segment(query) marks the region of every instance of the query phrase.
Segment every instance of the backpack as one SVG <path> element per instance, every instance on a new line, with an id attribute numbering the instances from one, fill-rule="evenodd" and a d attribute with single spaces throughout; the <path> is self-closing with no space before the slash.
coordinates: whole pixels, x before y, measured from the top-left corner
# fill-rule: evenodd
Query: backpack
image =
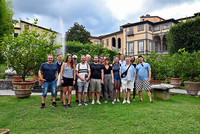
<path id="1" fill-rule="evenodd" d="M 78 73 L 81 73 L 79 72 L 80 68 L 80 63 L 78 63 Z M 89 69 L 88 65 L 89 67 L 88 63 L 86 63 L 87 65 L 87 74 L 88 72 L 88 67 Z"/>

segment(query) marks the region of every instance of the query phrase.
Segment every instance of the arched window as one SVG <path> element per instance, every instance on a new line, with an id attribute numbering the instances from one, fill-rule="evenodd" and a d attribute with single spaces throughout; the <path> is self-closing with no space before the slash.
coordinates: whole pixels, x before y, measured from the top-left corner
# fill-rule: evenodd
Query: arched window
<path id="1" fill-rule="evenodd" d="M 118 38 L 118 49 L 121 49 L 121 38 Z"/>
<path id="2" fill-rule="evenodd" d="M 116 40 L 113 36 L 112 41 L 112 47 L 116 47 Z"/>

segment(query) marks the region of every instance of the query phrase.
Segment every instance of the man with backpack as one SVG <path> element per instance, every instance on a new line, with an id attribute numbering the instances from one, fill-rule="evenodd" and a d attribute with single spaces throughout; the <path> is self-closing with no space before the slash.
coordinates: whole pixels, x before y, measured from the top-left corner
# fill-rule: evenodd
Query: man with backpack
<path id="1" fill-rule="evenodd" d="M 83 103 L 86 107 L 88 104 L 87 105 L 86 100 L 88 88 L 90 76 L 91 73 L 89 64 L 86 61 L 85 63 L 86 59 L 86 58 L 83 54 L 81 57 L 81 63 L 77 64 L 76 67 L 76 73 L 78 78 L 77 82 L 78 90 L 78 94 L 79 102 L 78 106 L 82 106 L 81 101 L 83 91 L 84 93 L 84 103 Z"/>

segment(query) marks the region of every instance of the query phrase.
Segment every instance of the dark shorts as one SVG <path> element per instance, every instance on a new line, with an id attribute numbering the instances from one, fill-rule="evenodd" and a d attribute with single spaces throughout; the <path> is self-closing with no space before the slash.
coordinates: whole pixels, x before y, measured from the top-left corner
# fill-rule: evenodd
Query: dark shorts
<path id="1" fill-rule="evenodd" d="M 114 82 L 120 82 L 121 80 L 119 75 L 117 76 L 114 75 Z"/>
<path id="2" fill-rule="evenodd" d="M 64 87 L 69 86 L 73 86 L 73 78 L 67 78 L 63 77 L 64 84 L 63 82 L 62 86 Z"/>

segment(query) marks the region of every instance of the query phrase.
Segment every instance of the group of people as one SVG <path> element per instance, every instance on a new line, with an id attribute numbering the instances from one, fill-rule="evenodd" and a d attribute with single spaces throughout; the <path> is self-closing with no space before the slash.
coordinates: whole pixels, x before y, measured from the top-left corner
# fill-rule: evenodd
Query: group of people
<path id="1" fill-rule="evenodd" d="M 90 62 L 92 56 L 88 55 L 81 55 L 81 62 L 77 63 L 77 55 L 67 55 L 65 62 L 62 62 L 62 55 L 60 54 L 57 55 L 57 62 L 53 64 L 53 55 L 49 54 L 47 60 L 47 62 L 42 64 L 39 70 L 39 77 L 42 82 L 43 80 L 42 89 L 42 104 L 41 109 L 46 107 L 45 103 L 45 99 L 49 88 L 51 89 L 52 101 L 51 107 L 57 107 L 56 100 L 57 92 L 60 91 L 61 100 L 64 108 L 71 107 L 71 99 L 73 86 L 76 91 L 76 101 L 78 102 L 78 106 L 87 105 L 87 100 L 90 101 L 90 94 L 92 97 L 91 104 L 95 104 L 95 94 L 96 96 L 96 103 L 101 105 L 100 98 L 103 98 L 104 103 L 108 103 L 109 97 L 113 105 L 116 101 L 120 103 L 120 92 L 122 89 L 123 104 L 130 103 L 131 97 L 131 91 L 133 91 L 133 102 L 135 99 L 136 91 L 139 91 L 140 102 L 143 102 L 142 95 L 142 90 L 146 90 L 150 102 L 153 102 L 151 96 L 150 88 L 151 72 L 151 68 L 149 64 L 144 62 L 142 55 L 138 56 L 139 65 L 135 63 L 135 57 L 133 56 L 124 58 L 123 54 L 120 55 L 120 59 L 116 56 L 111 64 L 110 58 L 101 56 L 99 58 L 96 54 L 93 58 L 93 63 Z M 61 87 L 56 84 L 58 76 L 61 81 Z M 67 105 L 66 102 L 66 93 L 68 93 Z M 82 95 L 84 96 L 83 103 L 82 102 Z"/>

